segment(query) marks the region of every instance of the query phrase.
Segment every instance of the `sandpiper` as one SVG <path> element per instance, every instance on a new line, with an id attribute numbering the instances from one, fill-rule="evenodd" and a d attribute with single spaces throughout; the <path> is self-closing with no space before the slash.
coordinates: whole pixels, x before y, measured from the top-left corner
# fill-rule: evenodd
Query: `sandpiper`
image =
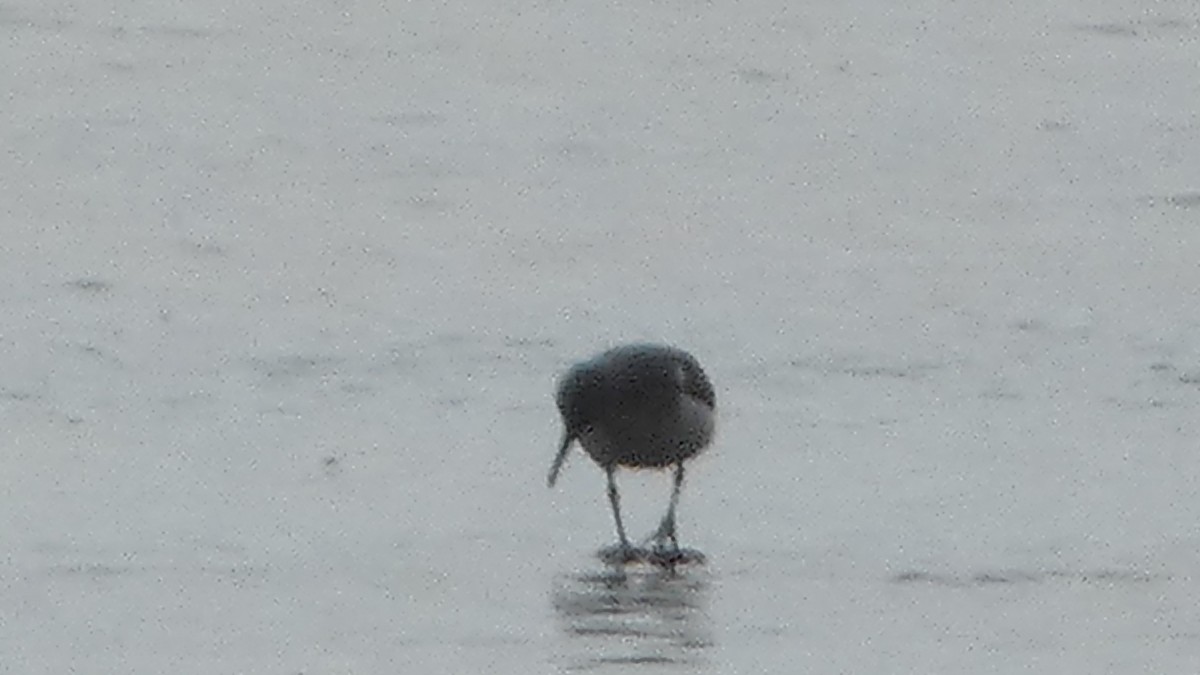
<path id="1" fill-rule="evenodd" d="M 697 552 L 682 553 L 676 535 L 675 514 L 684 475 L 684 462 L 702 451 L 713 439 L 715 415 L 715 392 L 710 381 L 693 355 L 675 347 L 650 344 L 634 344 L 613 348 L 574 366 L 559 380 L 556 401 L 564 423 L 563 441 L 548 474 L 548 485 L 553 486 L 573 442 L 578 441 L 581 447 L 606 472 L 608 492 L 619 540 L 617 545 L 600 553 L 608 561 L 625 563 L 643 559 L 667 563 L 703 558 Z M 618 466 L 637 468 L 674 468 L 674 483 L 668 510 L 651 539 L 656 544 L 649 554 L 630 545 L 621 518 L 615 472 Z"/>

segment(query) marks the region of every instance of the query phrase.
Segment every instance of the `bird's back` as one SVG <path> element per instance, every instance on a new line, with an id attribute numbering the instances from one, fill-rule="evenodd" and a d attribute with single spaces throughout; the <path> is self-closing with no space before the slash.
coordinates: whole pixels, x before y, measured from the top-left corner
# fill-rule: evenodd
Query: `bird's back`
<path id="1" fill-rule="evenodd" d="M 699 452 L 711 440 L 715 397 L 711 384 L 694 358 L 679 349 L 656 345 L 630 345 L 612 349 L 571 369 L 560 382 L 556 401 L 570 435 L 578 438 L 585 451 L 604 467 L 615 464 L 650 467 L 665 466 L 686 459 Z"/>

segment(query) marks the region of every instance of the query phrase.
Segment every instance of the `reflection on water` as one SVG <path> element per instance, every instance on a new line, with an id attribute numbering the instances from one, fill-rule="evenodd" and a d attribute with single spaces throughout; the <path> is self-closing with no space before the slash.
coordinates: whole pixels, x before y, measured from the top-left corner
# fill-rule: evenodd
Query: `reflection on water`
<path id="1" fill-rule="evenodd" d="M 703 571 L 691 567 L 675 571 L 654 567 L 634 566 L 625 572 L 617 568 L 556 578 L 552 599 L 561 629 L 568 639 L 570 670 L 599 670 L 606 666 L 685 665 L 691 673 L 704 664 L 703 651 L 712 644 L 707 615 L 708 583 Z"/>

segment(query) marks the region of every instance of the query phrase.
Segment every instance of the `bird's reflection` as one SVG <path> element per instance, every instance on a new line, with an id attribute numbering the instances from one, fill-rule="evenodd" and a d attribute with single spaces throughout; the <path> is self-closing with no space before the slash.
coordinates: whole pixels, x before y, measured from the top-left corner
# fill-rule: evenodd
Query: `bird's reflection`
<path id="1" fill-rule="evenodd" d="M 694 668 L 705 663 L 703 651 L 712 644 L 707 616 L 708 583 L 703 571 L 692 568 L 673 570 L 650 566 L 632 566 L 628 572 L 618 566 L 605 571 L 561 576 L 556 579 L 552 600 L 560 625 L 568 640 L 572 670 L 595 670 L 607 665 L 684 664 Z"/>

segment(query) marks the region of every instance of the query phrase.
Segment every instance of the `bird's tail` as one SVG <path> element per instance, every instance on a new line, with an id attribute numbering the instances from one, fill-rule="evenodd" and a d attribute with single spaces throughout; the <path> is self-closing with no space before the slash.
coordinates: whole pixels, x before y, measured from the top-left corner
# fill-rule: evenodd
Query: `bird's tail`
<path id="1" fill-rule="evenodd" d="M 548 486 L 553 487 L 563 464 L 565 463 L 571 443 L 575 440 L 575 436 L 568 430 L 565 429 L 561 446 L 553 462 L 548 475 Z"/>

